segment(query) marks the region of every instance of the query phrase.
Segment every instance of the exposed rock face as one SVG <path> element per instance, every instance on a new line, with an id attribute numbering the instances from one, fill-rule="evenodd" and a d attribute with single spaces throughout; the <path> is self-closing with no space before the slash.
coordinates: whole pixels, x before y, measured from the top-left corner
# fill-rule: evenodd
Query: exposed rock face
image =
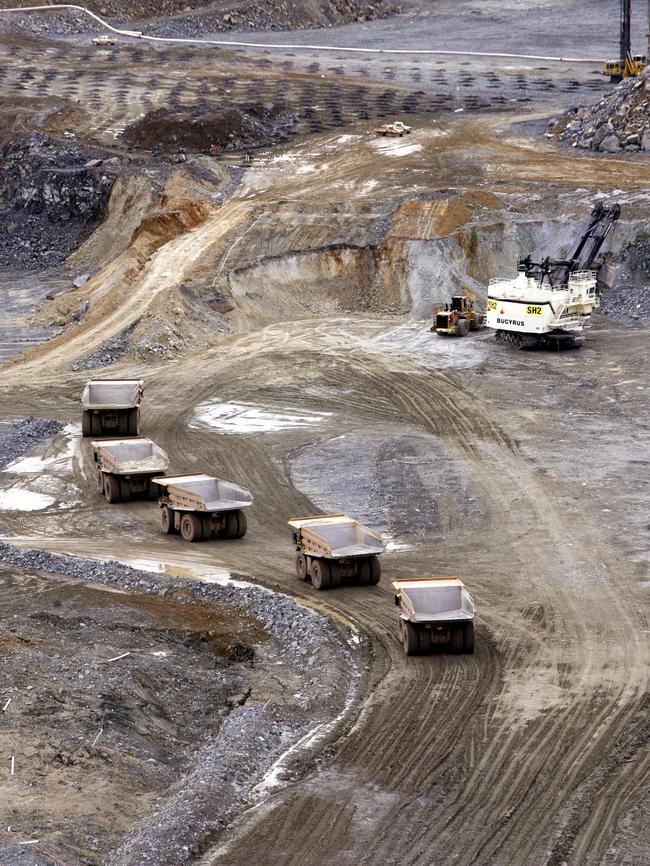
<path id="1" fill-rule="evenodd" d="M 88 233 L 104 211 L 114 180 L 113 174 L 105 173 L 100 166 L 88 167 L 88 157 L 75 142 L 61 143 L 42 134 L 32 133 L 8 143 L 0 153 L 0 266 L 34 266 L 53 265 L 62 261 Z"/>
<path id="2" fill-rule="evenodd" d="M 637 78 L 629 78 L 621 82 L 609 95 L 593 106 L 577 106 L 571 109 L 561 118 L 550 123 L 549 134 L 580 148 L 595 150 L 608 153 L 650 151 L 650 67 Z"/>

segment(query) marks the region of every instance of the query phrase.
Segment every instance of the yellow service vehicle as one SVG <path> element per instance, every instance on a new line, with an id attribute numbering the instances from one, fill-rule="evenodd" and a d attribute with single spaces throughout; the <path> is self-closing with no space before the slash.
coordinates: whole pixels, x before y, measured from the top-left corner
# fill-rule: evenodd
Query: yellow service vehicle
<path id="1" fill-rule="evenodd" d="M 477 330 L 485 326 L 485 314 L 474 311 L 472 300 L 465 296 L 452 296 L 450 302 L 443 305 L 439 304 L 433 307 L 433 323 L 430 330 L 438 334 L 458 336 L 464 336 L 471 330 Z"/>

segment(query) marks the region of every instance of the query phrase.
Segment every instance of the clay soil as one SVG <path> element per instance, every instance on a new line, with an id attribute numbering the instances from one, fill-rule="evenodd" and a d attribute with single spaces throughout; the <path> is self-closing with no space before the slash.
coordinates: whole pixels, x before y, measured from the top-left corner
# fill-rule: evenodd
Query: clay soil
<path id="1" fill-rule="evenodd" d="M 7 95 L 32 88 L 49 99 L 82 98 L 86 112 L 73 126 L 78 140 L 133 160 L 116 184 L 104 224 L 68 261 L 69 272 L 93 271 L 87 285 L 38 302 L 37 328 L 56 322 L 62 331 L 2 365 L 0 418 L 34 416 L 79 425 L 79 396 L 88 375 L 73 368 L 91 356 L 94 375 L 141 376 L 147 381 L 141 429 L 168 452 L 176 472 L 206 471 L 232 480 L 255 492 L 247 536 L 239 542 L 189 545 L 161 534 L 155 505 L 139 501 L 112 508 L 97 494 L 89 447 L 73 426 L 30 453 L 44 461 L 41 472 L 6 472 L 2 484 L 27 496 L 49 492 L 55 501 L 40 510 L 3 510 L 4 541 L 79 556 L 161 564 L 199 580 L 227 572 L 291 596 L 328 616 L 347 637 L 361 675 L 346 709 L 318 742 L 303 741 L 290 755 L 278 785 L 258 791 L 191 856 L 200 866 L 386 864 L 507 866 L 641 866 L 649 861 L 648 575 L 649 335 L 645 325 L 598 315 L 582 349 L 557 353 L 506 350 L 486 331 L 457 341 L 438 338 L 428 332 L 431 305 L 458 289 L 483 299 L 488 278 L 512 273 L 519 254 L 564 254 L 595 200 L 616 198 L 624 210 L 611 249 L 634 248 L 646 235 L 650 176 L 648 156 L 592 156 L 559 149 L 543 135 L 548 119 L 576 100 L 595 99 L 608 85 L 592 70 L 520 68 L 320 55 L 304 60 L 286 53 L 221 56 L 207 69 L 204 50 L 124 48 L 84 69 L 90 48 L 48 44 L 37 70 L 19 40 L 3 49 L 11 60 L 1 80 Z M 185 165 L 157 163 L 145 149 L 127 149 L 118 133 L 139 116 L 171 99 L 216 105 L 225 93 L 235 103 L 280 98 L 299 117 L 291 141 L 244 158 L 191 157 Z M 351 513 L 385 533 L 380 585 L 321 593 L 295 579 L 287 518 L 321 511 Z M 398 640 L 391 579 L 434 574 L 462 576 L 477 605 L 477 653 L 406 658 Z M 121 646 L 110 629 L 133 609 L 135 640 L 160 639 L 149 606 L 9 569 L 2 578 L 12 591 L 6 615 L 28 619 L 27 641 L 47 641 L 37 623 L 60 602 L 75 623 L 97 609 L 99 651 L 110 658 Z M 104 770 L 111 796 L 87 778 L 83 797 L 128 839 L 131 823 L 154 817 L 165 797 L 166 775 L 156 785 L 157 802 L 133 798 L 119 767 Z M 45 823 L 28 804 L 35 779 L 55 801 L 58 766 L 38 777 L 36 756 L 32 772 L 13 780 L 24 840 Z M 55 723 L 31 719 L 25 707 L 19 731 L 32 744 L 68 734 L 67 714 Z M 372 134 L 376 122 L 394 115 L 414 125 L 412 135 L 386 141 Z M 23 648 L 6 628 L 5 682 L 19 677 Z M 162 732 L 151 732 L 151 773 L 161 773 Z M 104 347 L 125 339 L 122 357 L 102 367 Z M 266 686 L 281 699 L 294 692 L 282 677 Z M 76 628 L 69 651 L 82 650 L 87 629 Z M 172 643 L 178 671 L 191 650 Z M 114 839 L 106 835 L 93 856 L 107 856 Z M 90 738 L 97 709 L 82 714 Z M 70 314 L 87 301 L 87 311 L 77 323 Z M 83 754 L 95 772 L 101 757 Z M 27 313 L 11 319 L 25 329 Z"/>

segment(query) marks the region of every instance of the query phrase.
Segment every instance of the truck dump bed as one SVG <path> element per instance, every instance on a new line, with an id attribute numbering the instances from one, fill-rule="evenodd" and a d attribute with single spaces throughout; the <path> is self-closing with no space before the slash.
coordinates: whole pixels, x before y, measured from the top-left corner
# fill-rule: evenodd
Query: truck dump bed
<path id="1" fill-rule="evenodd" d="M 82 405 L 89 409 L 125 409 L 137 407 L 141 401 L 145 381 L 141 380 L 98 379 L 89 381 L 86 385 L 81 398 Z"/>
<path id="2" fill-rule="evenodd" d="M 420 578 L 398 579 L 393 582 L 395 593 L 400 602 L 402 614 L 413 622 L 425 622 L 474 619 L 474 602 L 460 579 L 453 577 L 444 578 Z"/>
<path id="3" fill-rule="evenodd" d="M 380 534 L 346 515 L 325 515 L 303 518 L 293 518 L 288 521 L 289 525 L 299 531 L 305 551 L 314 555 L 329 558 L 339 558 L 353 556 L 365 556 L 383 553 L 384 545 Z"/>
<path id="4" fill-rule="evenodd" d="M 215 512 L 235 510 L 250 506 L 254 500 L 251 493 L 235 484 L 204 474 L 190 474 L 186 475 L 153 478 L 153 482 L 165 488 L 172 508 L 187 511 L 196 511 Z"/>
<path id="5" fill-rule="evenodd" d="M 145 437 L 132 437 L 126 438 L 104 439 L 90 442 L 94 448 L 99 467 L 104 471 L 120 475 L 147 474 L 163 472 L 168 468 L 169 460 L 166 453 L 151 440 Z"/>

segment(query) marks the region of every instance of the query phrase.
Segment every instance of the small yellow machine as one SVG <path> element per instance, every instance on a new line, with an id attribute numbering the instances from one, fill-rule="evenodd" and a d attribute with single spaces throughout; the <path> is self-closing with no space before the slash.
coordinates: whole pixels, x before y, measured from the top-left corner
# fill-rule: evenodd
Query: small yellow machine
<path id="1" fill-rule="evenodd" d="M 611 82 L 618 82 L 625 78 L 632 77 L 637 77 L 646 66 L 646 55 L 628 55 L 623 63 L 619 60 L 606 62 L 603 66 L 602 71 L 602 75 L 609 75 Z"/>
<path id="2" fill-rule="evenodd" d="M 433 309 L 433 323 L 430 330 L 438 334 L 458 336 L 465 336 L 471 330 L 477 330 L 485 326 L 485 314 L 474 311 L 472 300 L 464 296 L 452 296 L 450 302 L 443 305 L 438 304 Z"/>

